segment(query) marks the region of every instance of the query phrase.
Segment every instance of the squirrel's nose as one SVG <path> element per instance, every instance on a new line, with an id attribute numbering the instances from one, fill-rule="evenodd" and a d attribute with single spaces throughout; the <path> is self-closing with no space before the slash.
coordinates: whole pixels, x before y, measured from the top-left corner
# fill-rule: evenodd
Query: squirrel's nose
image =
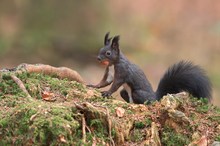
<path id="1" fill-rule="evenodd" d="M 101 61 L 101 57 L 99 55 L 97 58 L 98 61 Z"/>

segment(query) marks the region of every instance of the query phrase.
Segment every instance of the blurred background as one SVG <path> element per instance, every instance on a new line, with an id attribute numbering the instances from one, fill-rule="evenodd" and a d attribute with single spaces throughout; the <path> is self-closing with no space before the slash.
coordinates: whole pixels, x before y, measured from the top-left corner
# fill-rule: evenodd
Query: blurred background
<path id="1" fill-rule="evenodd" d="M 214 88 L 213 95 L 214 99 L 213 104 L 220 106 L 220 2 L 216 0 L 207 1 L 191 0 L 178 1 L 172 0 L 163 1 L 157 0 L 131 0 L 121 1 L 117 0 L 105 1 L 96 0 L 90 1 L 46 0 L 0 0 L 0 68 L 10 68 L 18 65 L 22 63 L 38 63 L 49 64 L 55 66 L 65 66 L 77 70 L 88 83 L 97 83 L 101 78 L 104 72 L 104 67 L 98 64 L 96 57 L 98 51 L 103 45 L 104 34 L 110 30 L 111 35 L 121 34 L 121 38 L 120 43 L 121 49 L 131 61 L 139 65 L 145 72 L 155 91 L 162 75 L 169 66 L 180 60 L 190 60 L 204 68 L 211 79 Z"/>

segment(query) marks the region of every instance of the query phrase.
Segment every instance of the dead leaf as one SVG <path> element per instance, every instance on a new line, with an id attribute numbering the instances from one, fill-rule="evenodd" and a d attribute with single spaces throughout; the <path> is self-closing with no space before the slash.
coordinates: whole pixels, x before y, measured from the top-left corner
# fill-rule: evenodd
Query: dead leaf
<path id="1" fill-rule="evenodd" d="M 56 100 L 55 97 L 54 93 L 53 93 L 49 91 L 43 91 L 42 94 L 42 99 L 46 101 L 55 101 Z"/>
<path id="2" fill-rule="evenodd" d="M 165 121 L 165 125 L 172 128 L 173 129 L 177 132 L 178 132 L 178 133 L 182 131 L 182 129 L 181 125 L 174 121 L 173 119 L 169 118 Z"/>
<path id="3" fill-rule="evenodd" d="M 95 94 L 93 90 L 87 90 L 87 95 L 90 97 L 94 96 Z"/>
<path id="4" fill-rule="evenodd" d="M 59 135 L 59 141 L 63 143 L 64 143 L 68 142 L 66 141 L 64 136 L 63 135 Z"/>
<path id="5" fill-rule="evenodd" d="M 197 140 L 202 136 L 198 133 L 200 132 L 194 132 L 192 136 L 192 140 L 195 141 Z"/>
<path id="6" fill-rule="evenodd" d="M 119 117 L 123 117 L 125 112 L 125 109 L 121 108 L 122 107 L 117 107 L 116 110 L 116 115 Z"/>
<path id="7" fill-rule="evenodd" d="M 200 146 L 207 146 L 208 144 L 208 140 L 206 136 L 204 135 L 199 139 L 197 140 L 192 142 L 192 143 L 189 144 L 189 146 L 195 146 L 193 145 Z"/>
<path id="8" fill-rule="evenodd" d="M 92 137 L 92 146 L 96 146 L 97 145 L 97 141 L 95 137 Z"/>
<path id="9" fill-rule="evenodd" d="M 217 130 L 220 130 L 220 125 L 218 125 L 217 128 Z"/>

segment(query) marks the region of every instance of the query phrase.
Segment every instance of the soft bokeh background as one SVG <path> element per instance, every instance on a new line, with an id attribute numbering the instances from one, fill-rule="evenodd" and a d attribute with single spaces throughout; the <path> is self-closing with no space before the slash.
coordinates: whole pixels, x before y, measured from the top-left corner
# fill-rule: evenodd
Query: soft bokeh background
<path id="1" fill-rule="evenodd" d="M 220 2 L 216 0 L 203 1 L 199 0 L 186 0 L 182 1 L 170 0 L 165 1 L 155 0 L 131 0 L 121 1 L 117 0 L 105 1 L 96 0 L 90 1 L 46 0 L 0 0 L 0 68 L 8 68 L 16 66 L 21 63 L 42 63 L 57 66 L 66 66 L 76 70 L 90 83 L 98 83 L 105 69 L 97 63 L 96 56 L 98 51 L 103 45 L 103 38 L 106 32 L 110 31 L 112 35 L 121 34 L 121 48 L 129 59 L 140 66 L 145 72 L 152 84 L 155 91 L 159 80 L 169 65 L 181 60 L 190 60 L 206 69 L 208 75 L 211 79 L 214 88 L 213 97 L 214 97 L 213 104 L 220 106 Z"/>

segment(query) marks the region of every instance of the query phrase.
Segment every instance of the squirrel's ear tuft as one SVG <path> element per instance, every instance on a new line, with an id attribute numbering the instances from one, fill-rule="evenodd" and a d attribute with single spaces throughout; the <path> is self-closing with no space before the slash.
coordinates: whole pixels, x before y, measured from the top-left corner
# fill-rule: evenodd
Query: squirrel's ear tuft
<path id="1" fill-rule="evenodd" d="M 111 47 L 114 49 L 119 50 L 119 42 L 120 36 L 118 35 L 113 38 Z"/>
<path id="2" fill-rule="evenodd" d="M 104 45 L 109 45 L 110 42 L 112 38 L 109 38 L 109 36 L 110 32 L 107 32 L 104 38 Z"/>

